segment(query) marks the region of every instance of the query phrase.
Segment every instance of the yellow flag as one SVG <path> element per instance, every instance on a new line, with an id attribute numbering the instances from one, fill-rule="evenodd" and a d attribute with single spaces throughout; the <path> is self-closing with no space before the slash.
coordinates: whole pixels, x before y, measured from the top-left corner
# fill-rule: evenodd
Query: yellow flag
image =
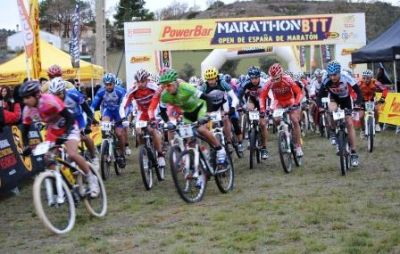
<path id="1" fill-rule="evenodd" d="M 32 28 L 34 36 L 34 49 L 32 57 L 32 78 L 35 79 L 39 79 L 40 71 L 41 73 L 41 64 L 40 43 L 40 39 L 39 18 L 39 5 L 38 0 L 30 0 L 29 4 L 30 8 L 30 21 Z"/>

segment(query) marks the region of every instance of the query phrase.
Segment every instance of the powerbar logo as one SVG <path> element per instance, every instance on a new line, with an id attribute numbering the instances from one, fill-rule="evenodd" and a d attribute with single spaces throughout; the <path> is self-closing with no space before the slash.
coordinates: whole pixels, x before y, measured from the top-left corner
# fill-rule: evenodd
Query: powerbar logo
<path id="1" fill-rule="evenodd" d="M 146 62 L 150 60 L 150 57 L 146 56 L 141 56 L 135 57 L 136 56 L 132 57 L 131 56 L 130 63 L 133 63 Z"/>
<path id="2" fill-rule="evenodd" d="M 210 36 L 211 32 L 214 29 L 210 28 L 206 28 L 201 25 L 197 25 L 193 28 L 174 28 L 170 26 L 165 26 L 162 32 L 162 34 L 160 40 L 162 42 L 174 41 L 179 40 L 188 40 L 201 38 Z"/>

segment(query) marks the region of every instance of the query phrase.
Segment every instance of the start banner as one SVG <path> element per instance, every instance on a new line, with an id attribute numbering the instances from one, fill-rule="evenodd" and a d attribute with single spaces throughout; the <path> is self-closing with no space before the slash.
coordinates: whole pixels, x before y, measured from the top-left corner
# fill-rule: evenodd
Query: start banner
<path id="1" fill-rule="evenodd" d="M 163 50 L 192 50 L 256 46 L 260 44 L 277 45 L 282 46 L 286 45 L 335 44 L 358 44 L 365 45 L 366 41 L 365 26 L 365 17 L 364 13 L 350 13 L 346 14 L 335 14 L 292 16 L 239 18 L 231 19 L 203 19 L 172 21 L 131 22 L 125 23 L 125 40 L 127 48 L 133 47 L 137 50 L 144 49 Z"/>
<path id="2" fill-rule="evenodd" d="M 386 98 L 385 103 L 382 108 L 381 106 L 379 109 L 379 122 L 384 123 L 400 126 L 400 93 L 388 93 L 387 97 Z M 377 94 L 376 96 L 376 100 L 379 100 L 381 94 Z"/>

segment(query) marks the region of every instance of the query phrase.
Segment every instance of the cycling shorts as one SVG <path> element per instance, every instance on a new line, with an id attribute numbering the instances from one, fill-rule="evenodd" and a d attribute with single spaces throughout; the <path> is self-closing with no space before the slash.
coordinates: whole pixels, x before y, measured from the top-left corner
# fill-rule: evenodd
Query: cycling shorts
<path id="1" fill-rule="evenodd" d="M 201 102 L 201 103 L 194 111 L 190 112 L 183 112 L 184 122 L 189 123 L 198 121 L 200 119 L 205 117 L 207 112 L 207 106 L 205 102 Z"/>
<path id="2" fill-rule="evenodd" d="M 109 117 L 110 121 L 119 122 L 115 127 L 119 128 L 122 127 L 121 118 L 118 108 L 117 110 L 112 110 L 112 111 L 106 108 L 107 109 L 104 109 L 102 113 L 102 117 Z"/>

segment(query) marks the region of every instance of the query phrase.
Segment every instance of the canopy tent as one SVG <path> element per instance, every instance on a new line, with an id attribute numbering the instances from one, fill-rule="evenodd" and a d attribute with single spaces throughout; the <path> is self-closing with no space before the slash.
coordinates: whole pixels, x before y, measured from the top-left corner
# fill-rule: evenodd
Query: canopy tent
<path id="1" fill-rule="evenodd" d="M 81 81 L 96 80 L 100 80 L 104 72 L 103 67 L 81 60 L 80 63 L 79 75 L 77 70 L 72 67 L 70 55 L 55 47 L 43 40 L 41 40 L 40 44 L 42 69 L 40 77 L 47 77 L 47 69 L 54 64 L 61 66 L 63 73 L 63 79 L 78 78 L 78 74 Z M 23 53 L 7 62 L 0 65 L 0 84 L 13 85 L 21 84 L 27 76 L 26 67 L 26 58 L 24 53 Z M 29 67 L 31 67 L 30 58 L 29 60 Z"/>
<path id="2" fill-rule="evenodd" d="M 374 40 L 362 48 L 352 54 L 352 63 L 361 63 L 384 62 L 390 62 L 394 60 L 400 60 L 400 18 L 388 29 L 378 37 Z"/>

